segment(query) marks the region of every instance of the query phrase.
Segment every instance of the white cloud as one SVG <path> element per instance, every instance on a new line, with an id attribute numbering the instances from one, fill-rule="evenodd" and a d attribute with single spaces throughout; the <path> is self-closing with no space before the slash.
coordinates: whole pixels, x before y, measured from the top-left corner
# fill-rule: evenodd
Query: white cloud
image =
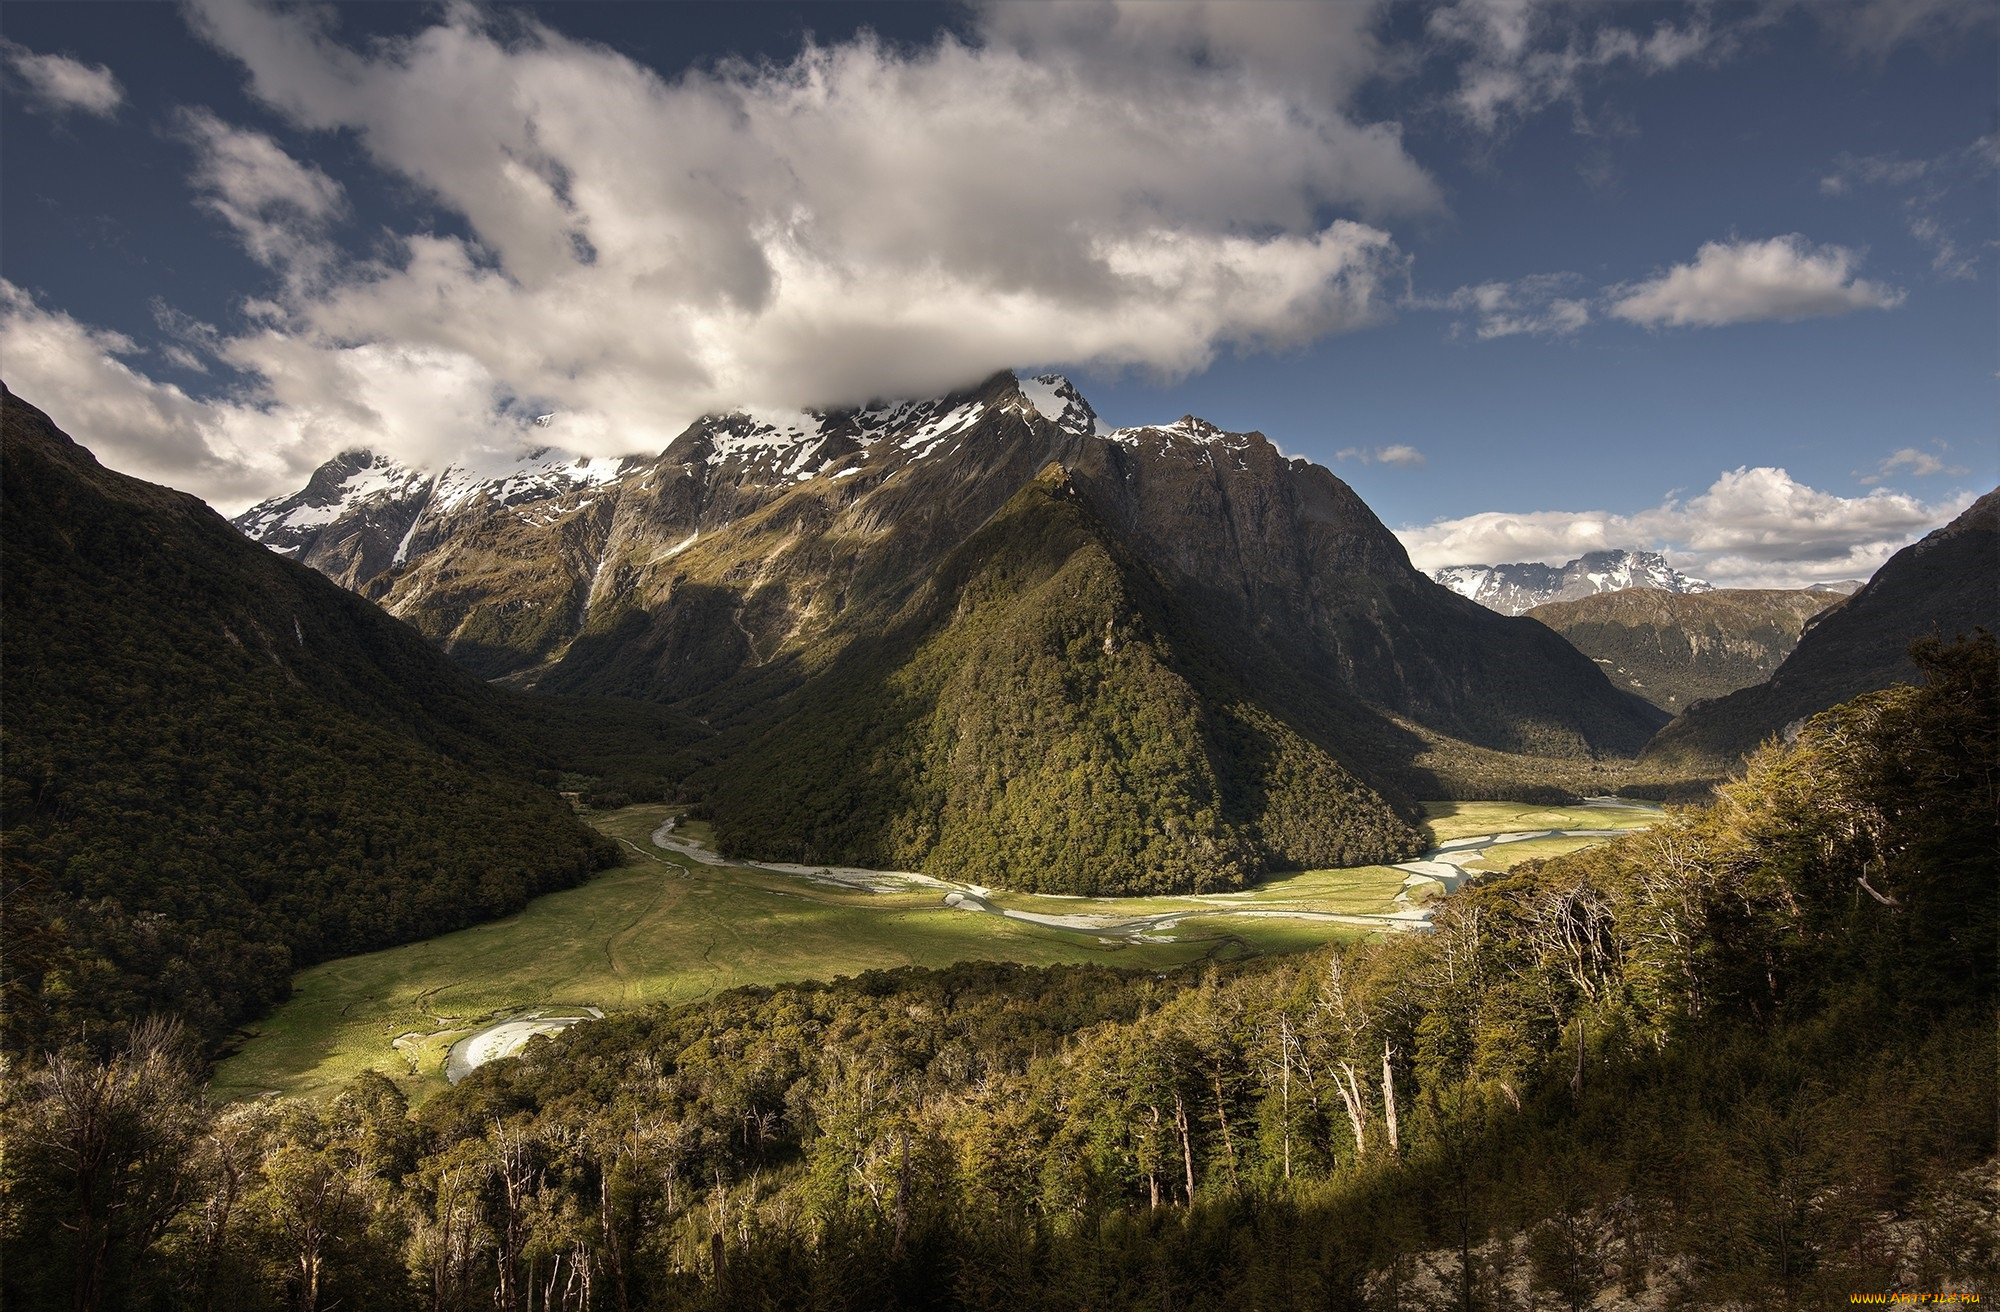
<path id="1" fill-rule="evenodd" d="M 58 424 L 108 465 L 142 478 L 174 484 L 211 500 L 247 500 L 275 479 L 291 479 L 311 468 L 311 463 L 284 462 L 282 445 L 273 444 L 265 416 L 236 407 L 200 403 L 172 385 L 154 382 L 127 365 L 122 358 L 137 355 L 137 345 L 123 335 L 91 329 L 64 314 L 41 307 L 25 290 L 0 279 L 0 359 L 5 359 L 7 385 L 19 396 L 49 413 Z"/>
<path id="2" fill-rule="evenodd" d="M 1424 464 L 1427 458 L 1415 447 L 1405 444 L 1393 444 L 1374 448 L 1349 447 L 1336 452 L 1336 460 L 1341 461 L 1353 460 L 1365 464 L 1375 463 L 1398 466 L 1414 466 Z"/>
<path id="3" fill-rule="evenodd" d="M 117 79 L 105 65 L 89 65 L 61 55 L 36 53 L 14 42 L 0 39 L 0 51 L 16 84 L 38 109 L 57 114 L 75 111 L 99 117 L 112 118 L 123 103 L 124 93 Z"/>
<path id="4" fill-rule="evenodd" d="M 1683 6 L 1683 18 L 1627 25 L 1625 19 L 1660 7 L 1557 0 L 1455 0 L 1431 9 L 1425 20 L 1433 55 L 1456 61 L 1457 86 L 1448 99 L 1452 110 L 1483 132 L 1499 132 L 1550 106 L 1569 106 L 1582 130 L 1591 131 L 1584 101 L 1596 84 L 1622 72 L 1652 77 L 1691 64 L 1716 64 L 1760 47 L 1762 35 L 1798 11 L 1820 27 L 1851 59 L 1879 61 L 1907 43 L 1942 53 L 1968 41 L 1987 39 L 2000 22 L 2000 9 L 1987 0 L 1762 0 L 1754 4 L 1717 5 L 1697 0 Z"/>
<path id="5" fill-rule="evenodd" d="M 1860 256 L 1839 246 L 1813 247 L 1797 234 L 1760 241 L 1709 242 L 1701 246 L 1693 263 L 1675 266 L 1648 281 L 1611 291 L 1610 314 L 1642 325 L 1715 326 L 1769 320 L 1792 320 L 1843 314 L 1857 309 L 1891 309 L 1903 302 L 1904 292 L 1853 275 Z"/>
<path id="6" fill-rule="evenodd" d="M 1646 76 L 1669 71 L 1691 61 L 1721 56 L 1733 46 L 1730 37 L 1711 26 L 1700 9 L 1683 25 L 1661 20 L 1649 29 L 1624 27 L 1615 20 L 1591 25 L 1582 15 L 1619 14 L 1616 5 L 1593 10 L 1555 0 L 1460 0 L 1431 11 L 1426 22 L 1430 35 L 1446 49 L 1460 53 L 1459 84 L 1451 99 L 1452 108 L 1478 128 L 1489 133 L 1556 103 L 1578 104 L 1588 80 L 1620 65 Z"/>
<path id="7" fill-rule="evenodd" d="M 1974 497 L 1962 492 L 1929 503 L 1904 493 L 1879 488 L 1862 497 L 1843 497 L 1796 482 L 1783 468 L 1747 467 L 1724 473 L 1705 492 L 1683 502 L 1669 496 L 1660 506 L 1628 515 L 1597 511 L 1486 512 L 1397 531 L 1415 564 L 1428 572 L 1449 564 L 1536 562 L 1560 565 L 1589 551 L 1624 548 L 1663 551 L 1680 569 L 1725 587 L 1793 587 L 1869 576 L 1894 552 L 1958 514 Z"/>
<path id="8" fill-rule="evenodd" d="M 264 265 L 303 278 L 328 266 L 335 254 L 325 241 L 326 226 L 346 209 L 341 185 L 318 169 L 295 160 L 266 135 L 229 126 L 207 110 L 193 109 L 180 113 L 180 127 L 198 156 L 192 179 L 203 206 L 235 229 L 249 254 Z"/>
<path id="9" fill-rule="evenodd" d="M 911 50 L 863 37 L 779 64 L 727 63 L 667 79 L 607 48 L 568 38 L 529 19 L 456 5 L 411 38 L 351 49 L 333 36 L 334 10 L 279 10 L 247 0 L 198 0 L 189 11 L 200 32 L 247 69 L 252 92 L 304 131 L 349 131 L 373 163 L 463 219 L 468 234 L 393 233 L 372 260 L 341 255 L 328 238 L 345 205 L 339 184 L 263 137 L 195 111 L 182 124 L 198 152 L 195 187 L 281 285 L 242 304 L 252 327 L 207 349 L 256 382 L 237 414 L 266 417 L 272 443 L 352 441 L 432 464 L 520 430 L 534 412 L 562 415 L 539 439 L 590 454 L 660 449 L 701 412 L 746 405 L 832 405 L 944 389 L 1025 360 L 1181 374 L 1203 368 L 1221 348 L 1285 347 L 1374 322 L 1391 311 L 1407 265 L 1380 221 L 1440 209 L 1438 187 L 1404 150 L 1397 124 L 1361 121 L 1346 101 L 1388 59 L 1373 41 L 1374 11 L 1347 6 L 1041 5 L 981 10 L 979 35 Z"/>
<path id="10" fill-rule="evenodd" d="M 1590 323 L 1591 313 L 1588 299 L 1563 294 L 1572 290 L 1581 279 L 1574 273 L 1535 274 L 1511 282 L 1495 281 L 1461 287 L 1445 297 L 1411 299 L 1412 308 L 1468 312 L 1476 316 L 1472 329 L 1478 339 L 1485 340 L 1519 335 L 1568 336 Z M 1463 322 L 1452 325 L 1454 334 L 1463 330 Z"/>
<path id="11" fill-rule="evenodd" d="M 1903 473 L 1913 477 L 1928 477 L 1944 474 L 1956 477 L 1966 475 L 1969 471 L 1962 467 L 1947 465 L 1940 455 L 1908 447 L 1899 449 L 1881 461 L 1874 472 L 1866 474 L 1857 473 L 1858 481 L 1864 485 L 1875 485 L 1896 474 Z M 1938 445 L 1940 451 L 1946 449 L 1941 441 Z"/>

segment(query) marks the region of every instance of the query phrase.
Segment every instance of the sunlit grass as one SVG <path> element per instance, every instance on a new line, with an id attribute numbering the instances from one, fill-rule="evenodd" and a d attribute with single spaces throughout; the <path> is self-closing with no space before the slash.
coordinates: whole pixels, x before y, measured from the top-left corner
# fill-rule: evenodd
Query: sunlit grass
<path id="1" fill-rule="evenodd" d="M 1539 829 L 1622 829 L 1643 827 L 1660 819 L 1662 812 L 1656 807 L 1637 802 L 1613 807 L 1542 806 L 1524 803 L 1484 801 L 1435 801 L 1423 803 L 1425 817 L 1435 842 L 1442 843 L 1469 836 Z"/>
<path id="2" fill-rule="evenodd" d="M 580 887 L 540 898 L 513 917 L 425 941 L 320 965 L 296 976 L 294 998 L 254 1027 L 239 1051 L 219 1068 L 213 1088 L 219 1098 L 330 1093 L 363 1069 L 380 1070 L 418 1101 L 442 1086 L 442 1067 L 449 1044 L 500 1016 L 538 1007 L 625 1009 L 652 1003 L 691 1001 L 739 985 L 831 978 L 876 969 L 985 959 L 1037 964 L 1084 961 L 1157 970 L 1202 959 L 1304 950 L 1371 927 L 1314 916 L 1376 917 L 1398 910 L 1406 873 L 1383 865 L 1282 874 L 1235 894 L 1100 900 L 992 891 L 994 907 L 1041 915 L 1174 919 L 1136 933 L 1053 927 L 943 906 L 943 889 L 923 883 L 881 893 L 769 871 L 697 863 L 653 846 L 651 836 L 674 810 L 647 804 L 588 817 L 625 850 L 626 864 Z M 1635 827 L 1658 815 L 1645 809 L 1551 808 L 1493 801 L 1428 804 L 1438 840 L 1501 831 Z M 1589 845 L 1587 838 L 1530 841 L 1496 848 L 1477 869 L 1505 869 L 1521 859 Z M 675 835 L 701 843 L 713 837 L 701 821 L 681 821 Z M 1433 883 L 1410 890 L 1417 903 L 1441 891 Z M 1247 911 L 1303 913 L 1297 916 L 1231 914 Z"/>

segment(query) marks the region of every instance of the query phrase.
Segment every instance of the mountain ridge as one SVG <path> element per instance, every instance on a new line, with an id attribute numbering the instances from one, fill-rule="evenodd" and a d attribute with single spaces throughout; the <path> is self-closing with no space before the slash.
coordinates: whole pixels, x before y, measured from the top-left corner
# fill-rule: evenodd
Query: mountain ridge
<path id="1" fill-rule="evenodd" d="M 995 713 L 1052 752 L 1065 742 L 1089 756 L 1130 729 L 1093 725 L 1171 703 L 1224 715 L 1197 733 L 1195 709 L 1150 716 L 1142 743 L 1181 763 L 1106 806 L 1133 817 L 1183 798 L 1219 843 L 1226 828 L 1250 845 L 1249 871 L 1298 847 L 1263 843 L 1248 752 L 1304 762 L 1322 797 L 1348 796 L 1347 775 L 1380 800 L 1354 812 L 1354 835 L 1377 834 L 1372 860 L 1408 842 L 1383 816 L 1466 784 L 1457 763 L 1473 761 L 1489 780 L 1510 752 L 1574 764 L 1635 754 L 1664 716 L 1609 685 L 1589 661 L 1540 624 L 1501 617 L 1429 582 L 1353 490 L 1324 468 L 1282 455 L 1261 433 L 1232 433 L 1197 419 L 1108 431 L 1065 379 L 1001 374 L 946 397 L 826 414 L 710 417 L 690 426 L 655 460 L 631 460 L 591 487 L 473 486 L 408 530 L 405 559 L 359 585 L 478 673 L 542 691 L 652 698 L 709 721 L 718 737 L 681 782 L 741 854 L 911 865 L 935 852 L 893 818 L 953 776 L 925 723 L 963 708 L 947 680 L 923 675 L 925 651 L 982 651 L 963 589 L 975 578 L 1044 579 L 1066 567 L 1041 555 L 1072 518 L 1102 547 L 1077 566 L 1104 597 L 1142 598 L 1154 665 L 1094 658 L 1079 646 L 1052 677 L 1030 676 L 1045 650 L 1069 650 L 1079 635 L 1027 616 L 994 676 L 1024 701 Z M 836 727 L 881 734 L 895 780 L 856 802 L 799 779 L 800 822 L 769 823 L 756 769 L 727 763 L 849 751 Z M 1001 558 L 967 570 L 950 564 L 1011 502 L 1048 476 L 1064 492 L 1045 495 Z M 1077 847 L 1066 847 L 1059 877 L 1071 887 L 1108 888 Z M 366 516 L 322 524 L 300 558 Z M 1110 669 L 1118 686 L 1098 690 L 1078 673 Z M 1126 611 L 1106 601 L 1093 623 L 1117 627 Z M 1193 702 L 1159 691 L 1176 679 L 1195 689 Z M 1238 791 L 1186 784 L 1209 771 Z M 1117 884 L 1152 888 L 1131 866 Z M 869 722 L 849 714 L 863 702 L 881 711 Z M 882 701 L 890 687 L 919 699 Z"/>
<path id="2" fill-rule="evenodd" d="M 1618 683 L 1672 714 L 1697 701 L 1719 697 L 1767 679 L 1796 645 L 1802 630 L 1817 614 L 1841 599 L 1826 589 L 1777 590 L 1717 589 L 1700 593 L 1676 593 L 1654 588 L 1631 588 L 1536 606 L 1525 613 L 1559 632 L 1602 667 Z"/>
<path id="3" fill-rule="evenodd" d="M 1977 630 L 2000 631 L 2000 487 L 1980 497 L 1958 517 L 1892 556 L 1861 589 L 1819 612 L 1806 623 L 1797 645 L 1767 681 L 1688 708 L 1646 746 L 1641 763 L 1660 770 L 1725 774 L 1768 737 L 1791 735 L 1805 719 L 1859 694 L 1913 681 L 1919 672 L 1908 651 L 1912 643 L 1934 637 L 1947 642 Z"/>

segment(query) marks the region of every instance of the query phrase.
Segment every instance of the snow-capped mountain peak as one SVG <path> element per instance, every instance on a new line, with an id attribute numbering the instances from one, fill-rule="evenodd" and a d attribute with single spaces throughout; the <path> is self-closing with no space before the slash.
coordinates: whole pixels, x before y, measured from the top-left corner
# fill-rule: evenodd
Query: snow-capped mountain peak
<path id="1" fill-rule="evenodd" d="M 429 494 L 431 476 L 366 450 L 349 450 L 322 465 L 299 492 L 260 503 L 236 518 L 236 523 L 245 533 L 283 554 L 295 554 L 315 531 L 349 514 L 374 505 L 390 504 Z"/>
<path id="2" fill-rule="evenodd" d="M 1225 461 L 1240 470 L 1261 438 L 1187 416 L 1168 424 L 1110 430 L 1071 381 L 1059 373 L 998 374 L 969 389 L 938 397 L 879 401 L 854 409 L 747 408 L 698 418 L 659 454 L 585 457 L 547 446 L 472 452 L 442 469 L 414 469 L 366 451 L 350 452 L 324 465 L 300 493 L 259 504 L 235 520 L 244 533 L 351 586 L 421 560 L 460 529 L 464 517 L 502 517 L 528 531 L 550 530 L 602 505 L 620 505 L 625 483 L 641 494 L 692 479 L 693 494 L 720 523 L 747 507 L 817 480 L 855 480 L 841 498 L 896 477 L 906 468 L 970 456 L 982 467 L 1019 442 L 1034 446 L 1043 461 L 1073 442 L 1109 441 L 1195 463 Z M 605 520 L 595 531 L 613 531 Z"/>
<path id="3" fill-rule="evenodd" d="M 1683 594 L 1712 591 L 1710 584 L 1675 570 L 1660 553 L 1648 551 L 1612 550 L 1588 553 L 1559 567 L 1533 562 L 1451 565 L 1433 571 L 1432 580 L 1493 610 L 1512 615 L 1520 615 L 1536 605 L 1629 588 L 1648 588 Z"/>
<path id="4" fill-rule="evenodd" d="M 1104 436 L 1108 431 L 1087 401 L 1068 379 L 1061 374 L 1049 373 L 1018 380 L 1019 392 L 1038 413 L 1066 430 L 1081 436 Z"/>

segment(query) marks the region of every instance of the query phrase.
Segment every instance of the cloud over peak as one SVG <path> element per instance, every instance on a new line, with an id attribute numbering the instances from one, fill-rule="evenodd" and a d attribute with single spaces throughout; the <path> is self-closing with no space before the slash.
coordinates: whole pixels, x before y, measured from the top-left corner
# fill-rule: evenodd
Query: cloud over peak
<path id="1" fill-rule="evenodd" d="M 196 0 L 189 12 L 208 40 L 244 65 L 253 93 L 305 131 L 350 130 L 374 164 L 463 218 L 469 236 L 406 232 L 380 258 L 355 259 L 330 243 L 340 186 L 262 136 L 193 112 L 183 126 L 198 149 L 196 189 L 256 258 L 287 275 L 258 330 L 224 345 L 231 362 L 262 379 L 261 406 L 333 403 L 327 380 L 362 371 L 385 390 L 360 402 L 380 411 L 395 396 L 424 394 L 440 376 L 487 393 L 437 449 L 519 420 L 516 409 L 561 410 L 559 442 L 593 454 L 661 447 L 699 413 L 742 405 L 822 405 L 941 390 L 1025 359 L 1136 368 L 1172 377 L 1203 368 L 1221 348 L 1286 347 L 1373 322 L 1388 312 L 1407 262 L 1378 219 L 1437 210 L 1439 188 L 1404 150 L 1397 124 L 1359 121 L 1344 102 L 1376 61 L 1371 13 L 1312 20 L 1296 7 L 1043 5 L 984 9 L 976 35 L 904 49 L 864 36 L 771 64 L 736 60 L 666 78 L 614 51 L 518 17 L 454 7 L 414 36 L 361 49 L 341 43 L 323 15 L 240 0 Z M 1317 74 L 1307 48 L 1333 61 Z M 419 427 L 382 414 L 392 432 Z"/>
<path id="2" fill-rule="evenodd" d="M 1220 349 L 1289 348 L 1387 315 L 1408 266 L 1381 221 L 1440 209 L 1440 188 L 1405 150 L 1397 123 L 1363 121 L 1348 103 L 1381 62 L 1373 9 L 1203 4 L 997 6 L 976 12 L 973 33 L 901 48 L 864 35 L 774 62 L 728 60 L 666 77 L 608 47 L 568 37 L 527 16 L 451 5 L 411 36 L 346 45 L 333 10 L 280 8 L 253 0 L 192 0 L 186 13 L 203 38 L 243 65 L 251 92 L 302 134 L 349 132 L 372 165 L 463 223 L 383 235 L 364 249 L 341 244 L 347 192 L 296 146 L 193 108 L 178 116 L 197 199 L 273 277 L 234 328 L 174 345 L 182 368 L 223 360 L 244 382 L 215 401 L 214 432 L 262 433 L 259 469 L 308 466 L 362 435 L 366 444 L 428 464 L 522 437 L 531 413 L 561 412 L 545 439 L 589 455 L 660 449 L 700 413 L 746 405 L 828 405 L 940 391 L 1028 359 L 1179 375 L 1204 368 Z M 155 408 L 168 396 L 106 338 L 15 293 L 6 306 L 12 337 L 41 336 L 27 360 L 68 362 L 9 378 L 43 404 L 77 414 L 86 379 Z M 170 479 L 206 496 L 241 495 L 182 442 L 192 465 Z"/>

